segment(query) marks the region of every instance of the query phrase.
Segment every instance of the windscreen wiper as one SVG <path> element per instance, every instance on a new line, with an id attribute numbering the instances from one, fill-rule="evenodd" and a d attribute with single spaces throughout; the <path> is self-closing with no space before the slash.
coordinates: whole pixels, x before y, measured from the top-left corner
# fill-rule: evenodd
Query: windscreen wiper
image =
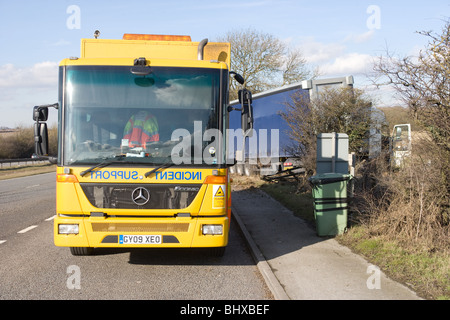
<path id="1" fill-rule="evenodd" d="M 150 171 L 146 173 L 145 174 L 146 179 L 149 176 L 153 173 L 160 169 L 165 168 L 167 168 L 172 166 L 175 164 L 172 162 L 168 162 L 161 164 L 162 165 L 156 167 Z"/>
<path id="2" fill-rule="evenodd" d="M 98 164 L 93 166 L 90 168 L 81 172 L 79 176 L 83 176 L 89 173 L 95 169 L 97 169 L 105 167 L 114 163 L 119 162 L 118 159 L 120 160 L 124 158 L 126 156 L 122 155 L 118 155 L 113 158 L 109 158 Z"/>

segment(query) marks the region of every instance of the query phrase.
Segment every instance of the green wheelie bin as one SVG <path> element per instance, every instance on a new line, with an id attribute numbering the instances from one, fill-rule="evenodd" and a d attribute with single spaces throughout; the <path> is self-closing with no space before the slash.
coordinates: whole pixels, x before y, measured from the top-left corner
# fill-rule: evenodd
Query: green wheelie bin
<path id="1" fill-rule="evenodd" d="M 348 182 L 351 178 L 351 175 L 339 173 L 326 173 L 313 176 L 309 179 L 312 186 L 312 193 L 314 200 L 314 213 L 316 224 L 316 231 L 319 236 L 332 236 L 342 234 L 347 227 L 347 216 L 348 212 L 347 199 L 347 186 Z"/>

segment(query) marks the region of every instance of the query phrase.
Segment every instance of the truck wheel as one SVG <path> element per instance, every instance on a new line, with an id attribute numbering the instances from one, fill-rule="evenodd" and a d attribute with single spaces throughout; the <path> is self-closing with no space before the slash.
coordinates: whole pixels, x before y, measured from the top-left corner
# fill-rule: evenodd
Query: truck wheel
<path id="1" fill-rule="evenodd" d="M 70 251 L 72 255 L 77 256 L 85 256 L 92 255 L 94 248 L 90 247 L 70 247 Z"/>
<path id="2" fill-rule="evenodd" d="M 245 171 L 245 175 L 248 176 L 253 176 L 255 173 L 254 166 L 250 164 L 245 164 L 244 171 Z"/>
<path id="3" fill-rule="evenodd" d="M 237 164 L 236 167 L 236 171 L 238 175 L 243 176 L 244 174 L 244 165 L 242 164 Z"/>

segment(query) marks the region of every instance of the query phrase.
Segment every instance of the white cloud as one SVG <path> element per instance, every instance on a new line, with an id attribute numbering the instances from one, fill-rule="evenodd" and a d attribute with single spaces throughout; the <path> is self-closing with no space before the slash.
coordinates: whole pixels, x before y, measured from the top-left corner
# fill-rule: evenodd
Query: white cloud
<path id="1" fill-rule="evenodd" d="M 7 64 L 0 66 L 0 89 L 3 88 L 52 88 L 57 86 L 58 72 L 58 63 L 46 61 L 38 63 L 30 67 L 17 67 L 12 64 Z"/>
<path id="2" fill-rule="evenodd" d="M 42 62 L 26 67 L 19 67 L 12 64 L 0 65 L 0 113 L 3 115 L 0 118 L 0 126 L 13 127 L 24 124 L 27 125 L 32 123 L 31 111 L 33 106 L 42 104 L 53 103 L 57 100 L 58 62 Z"/>
<path id="3" fill-rule="evenodd" d="M 362 49 L 364 45 L 359 45 L 371 40 L 376 33 L 373 29 L 368 31 L 360 34 L 351 34 L 340 41 L 328 42 L 318 42 L 314 37 L 309 37 L 298 39 L 288 38 L 284 40 L 290 43 L 296 40 L 299 41 L 298 46 L 302 52 L 308 63 L 318 67 L 321 78 L 329 78 L 353 75 L 355 80 L 355 87 L 365 90 L 374 100 L 376 106 L 389 106 L 402 105 L 402 101 L 393 88 L 389 86 L 383 86 L 376 88 L 368 77 L 373 73 L 373 65 L 375 56 L 365 52 L 360 52 L 356 50 Z"/>
<path id="4" fill-rule="evenodd" d="M 312 37 L 304 38 L 301 42 L 299 46 L 308 63 L 317 66 L 321 75 L 324 76 L 332 76 L 346 74 L 366 74 L 372 70 L 373 57 L 369 54 L 357 52 L 348 52 L 350 44 L 360 44 L 369 41 L 374 36 L 375 32 L 374 30 L 370 30 L 360 34 L 351 34 L 346 37 L 342 41 L 326 43 L 317 41 Z"/>
<path id="5" fill-rule="evenodd" d="M 344 42 L 348 42 L 348 41 L 359 44 L 370 40 L 373 36 L 375 33 L 375 31 L 373 29 L 361 34 L 351 34 L 345 38 Z"/>
<path id="6" fill-rule="evenodd" d="M 370 72 L 372 67 L 373 59 L 372 55 L 357 53 L 349 53 L 340 56 L 334 59 L 334 61 L 325 64 L 320 67 L 321 72 L 327 75 L 344 74 L 351 74 L 355 75 L 360 74 L 366 74 Z"/>
<path id="7" fill-rule="evenodd" d="M 324 43 L 318 42 L 311 38 L 307 39 L 307 40 L 300 44 L 300 48 L 308 63 L 315 64 L 320 64 L 329 61 L 329 60 L 337 57 L 343 53 L 345 49 L 344 45 L 337 43 Z"/>

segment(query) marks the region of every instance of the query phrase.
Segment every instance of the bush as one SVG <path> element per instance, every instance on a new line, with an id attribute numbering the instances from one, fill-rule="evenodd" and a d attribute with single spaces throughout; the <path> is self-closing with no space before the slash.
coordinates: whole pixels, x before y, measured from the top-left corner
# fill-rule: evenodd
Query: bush
<path id="1" fill-rule="evenodd" d="M 450 179 L 448 174 L 450 170 L 450 94 L 448 80 L 450 76 L 450 21 L 446 21 L 441 33 L 435 34 L 430 31 L 420 33 L 428 38 L 429 42 L 424 49 L 416 56 L 408 56 L 403 58 L 395 57 L 388 52 L 386 57 L 381 56 L 374 66 L 374 70 L 380 79 L 386 79 L 385 84 L 393 86 L 405 102 L 417 123 L 428 133 L 434 145 L 433 154 L 435 163 L 439 163 L 434 167 L 440 169 L 438 180 L 445 182 L 444 188 L 448 191 L 450 190 Z"/>
<path id="2" fill-rule="evenodd" d="M 391 170 L 387 161 L 381 158 L 360 164 L 357 169 L 354 192 L 354 197 L 351 201 L 350 228 L 339 240 L 365 256 L 372 262 L 380 266 L 389 276 L 410 286 L 423 297 L 434 299 L 450 299 L 450 281 L 448 277 L 450 265 L 450 220 L 449 193 L 446 187 L 446 179 L 442 177 L 442 164 L 440 160 L 440 149 L 435 147 L 427 138 L 413 144 L 412 155 L 399 169 Z"/>
<path id="3" fill-rule="evenodd" d="M 386 162 L 379 159 L 375 160 L 370 163 L 364 163 L 359 169 L 359 174 L 355 191 L 355 207 L 358 221 L 365 225 L 372 236 L 382 236 L 387 239 L 396 240 L 404 246 L 416 250 L 425 250 L 431 252 L 437 250 L 448 250 L 450 246 L 450 210 L 446 185 L 446 178 L 442 176 L 442 170 L 439 152 L 428 139 L 422 139 L 414 144 L 413 152 L 400 169 L 390 171 Z"/>
<path id="4" fill-rule="evenodd" d="M 0 133 L 0 159 L 9 159 L 30 158 L 34 152 L 34 127 L 33 126 L 29 127 L 19 127 L 13 131 L 9 132 Z M 49 128 L 49 151 L 50 155 L 57 155 L 57 128 Z"/>

